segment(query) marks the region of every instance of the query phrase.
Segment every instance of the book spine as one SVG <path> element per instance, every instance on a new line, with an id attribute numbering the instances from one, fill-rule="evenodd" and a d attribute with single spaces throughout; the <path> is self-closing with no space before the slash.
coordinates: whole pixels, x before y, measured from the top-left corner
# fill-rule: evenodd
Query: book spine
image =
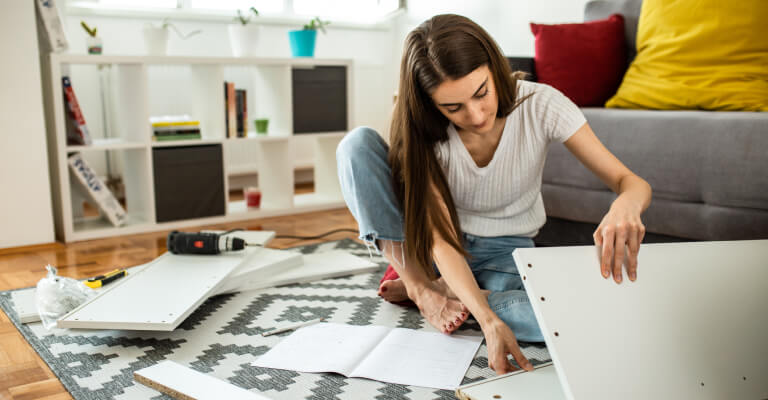
<path id="1" fill-rule="evenodd" d="M 68 113 L 72 123 L 76 136 L 74 137 L 80 137 L 76 144 L 88 145 L 92 145 L 92 140 L 86 125 L 85 120 L 68 76 L 62 77 L 63 90 Z"/>
<path id="2" fill-rule="evenodd" d="M 247 137 L 248 135 L 248 123 L 247 102 L 247 91 L 243 89 L 242 93 L 243 101 L 242 111 L 243 127 L 243 137 Z"/>
<path id="3" fill-rule="evenodd" d="M 227 82 L 227 113 L 229 121 L 227 136 L 229 138 L 235 138 L 237 134 L 236 115 L 236 107 L 235 88 L 233 82 Z"/>
<path id="4" fill-rule="evenodd" d="M 172 136 L 182 134 L 199 134 L 202 132 L 198 129 L 177 129 L 175 130 L 155 130 L 153 133 L 154 136 Z"/>
<path id="5" fill-rule="evenodd" d="M 154 139 L 156 141 L 167 141 L 184 140 L 188 140 L 201 139 L 201 133 L 190 133 L 188 134 L 181 134 L 169 135 L 155 136 Z"/>
<path id="6" fill-rule="evenodd" d="M 243 137 L 243 90 L 237 88 L 236 93 L 236 108 L 237 130 L 237 137 Z"/>
<path id="7" fill-rule="evenodd" d="M 225 137 L 229 135 L 229 113 L 228 109 L 229 105 L 229 101 L 228 82 L 224 81 L 224 102 L 225 110 L 224 108 L 225 126 L 225 131 L 224 133 Z"/>
<path id="8" fill-rule="evenodd" d="M 83 190 L 99 208 L 111 223 L 115 226 L 121 226 L 126 222 L 127 216 L 125 210 L 122 206 L 86 162 L 79 153 L 75 153 L 68 157 L 68 163 L 72 173 Z"/>
<path id="9" fill-rule="evenodd" d="M 68 49 L 68 42 L 66 37 L 58 7 L 55 0 L 36 0 L 35 3 L 47 37 L 50 50 L 55 53 L 63 52 Z"/>

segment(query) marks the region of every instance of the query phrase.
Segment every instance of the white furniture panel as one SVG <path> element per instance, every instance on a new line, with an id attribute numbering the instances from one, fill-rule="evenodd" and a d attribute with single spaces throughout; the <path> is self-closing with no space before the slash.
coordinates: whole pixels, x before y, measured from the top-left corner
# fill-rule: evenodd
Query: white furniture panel
<path id="1" fill-rule="evenodd" d="M 60 319 L 56 325 L 60 328 L 115 329 L 172 331 L 207 298 L 212 295 L 230 274 L 240 266 L 249 262 L 254 252 L 234 252 L 212 256 L 164 254 L 147 265 L 144 269 L 125 278 L 114 287 L 80 306 Z"/>
<path id="2" fill-rule="evenodd" d="M 768 240 L 749 241 L 677 243 L 643 245 L 639 254 L 638 278 L 636 282 L 625 281 L 619 285 L 600 276 L 597 250 L 593 246 L 517 249 L 513 254 L 542 329 L 566 396 L 570 399 L 768 399 L 768 311 Z"/>
<path id="3" fill-rule="evenodd" d="M 270 400 L 262 395 L 244 389 L 214 377 L 183 366 L 175 362 L 166 360 L 152 366 L 134 372 L 134 379 L 138 382 L 168 395 L 174 398 L 188 400 L 217 400 L 221 399 L 234 400 Z"/>
<path id="4" fill-rule="evenodd" d="M 563 392 L 554 366 L 550 363 L 537 366 L 534 371 L 528 372 L 520 370 L 507 374 L 462 386 L 456 389 L 456 396 L 462 400 L 496 400 L 500 399 L 507 400 L 566 400 Z"/>

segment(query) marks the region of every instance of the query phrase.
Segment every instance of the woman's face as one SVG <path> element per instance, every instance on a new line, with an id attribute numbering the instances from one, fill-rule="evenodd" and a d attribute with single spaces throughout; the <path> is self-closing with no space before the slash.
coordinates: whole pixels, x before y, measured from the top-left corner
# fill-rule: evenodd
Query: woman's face
<path id="1" fill-rule="evenodd" d="M 487 64 L 479 67 L 462 78 L 455 80 L 447 80 L 438 86 L 431 96 L 436 106 L 458 129 L 480 134 L 490 132 L 494 126 L 498 105 L 498 99 L 490 69 Z"/>

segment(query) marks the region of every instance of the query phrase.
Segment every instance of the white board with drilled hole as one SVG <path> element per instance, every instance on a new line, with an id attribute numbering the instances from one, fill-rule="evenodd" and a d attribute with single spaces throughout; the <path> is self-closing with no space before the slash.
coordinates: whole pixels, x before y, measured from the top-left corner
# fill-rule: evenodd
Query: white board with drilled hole
<path id="1" fill-rule="evenodd" d="M 749 241 L 643 244 L 638 258 L 638 281 L 618 284 L 601 277 L 597 249 L 593 246 L 516 249 L 513 255 L 541 327 L 566 397 L 579 400 L 608 399 L 768 399 L 768 272 L 768 240 Z"/>
<path id="2" fill-rule="evenodd" d="M 538 365 L 530 372 L 520 370 L 460 386 L 455 391 L 456 396 L 461 400 L 541 400 L 565 400 L 555 369 L 551 362 Z"/>
<path id="3" fill-rule="evenodd" d="M 57 323 L 58 328 L 113 329 L 172 331 L 204 301 L 211 296 L 228 275 L 255 255 L 255 251 L 247 250 L 216 255 L 178 255 L 166 253 L 151 262 L 143 269 L 115 283 L 113 288 L 88 301 L 63 317 Z"/>

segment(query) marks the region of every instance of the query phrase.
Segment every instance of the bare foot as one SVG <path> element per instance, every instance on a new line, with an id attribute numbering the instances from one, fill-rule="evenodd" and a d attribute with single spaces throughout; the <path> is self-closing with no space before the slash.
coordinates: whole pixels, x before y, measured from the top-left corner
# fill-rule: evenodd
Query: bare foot
<path id="1" fill-rule="evenodd" d="M 467 318 L 469 314 L 468 309 L 461 303 L 458 300 L 449 298 L 440 291 L 434 284 L 433 283 L 421 290 L 414 300 L 422 315 L 431 325 L 445 334 L 449 334 L 455 331 Z"/>
<path id="2" fill-rule="evenodd" d="M 404 282 L 400 279 L 396 279 L 394 280 L 389 280 L 382 282 L 378 290 L 378 295 L 388 302 L 402 302 L 410 299 L 409 298 Z"/>
<path id="3" fill-rule="evenodd" d="M 401 279 L 383 281 L 378 290 L 378 295 L 387 301 L 392 302 L 402 302 L 410 299 L 404 283 Z M 440 293 L 451 299 L 458 300 L 458 298 L 450 288 L 442 277 L 432 282 Z M 491 292 L 488 290 L 482 290 L 482 293 L 486 296 Z"/>

